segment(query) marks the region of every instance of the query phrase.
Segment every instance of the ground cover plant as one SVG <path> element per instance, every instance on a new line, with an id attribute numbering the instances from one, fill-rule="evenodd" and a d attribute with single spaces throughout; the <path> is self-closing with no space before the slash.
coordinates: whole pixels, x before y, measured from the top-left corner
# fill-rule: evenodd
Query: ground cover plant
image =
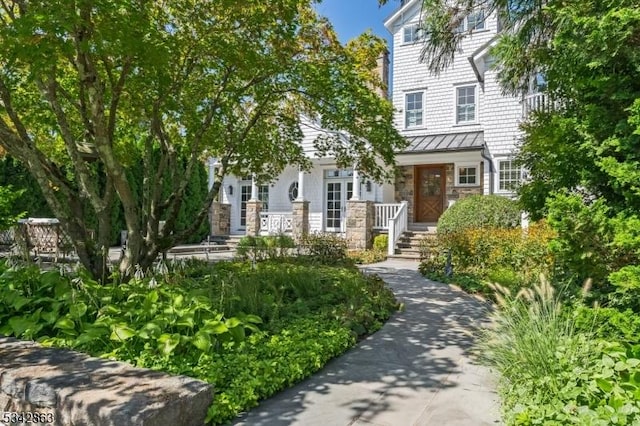
<path id="1" fill-rule="evenodd" d="M 500 286 L 494 286 L 500 308 L 494 316 L 495 326 L 487 330 L 480 346 L 481 357 L 499 372 L 505 423 L 512 425 L 569 425 L 636 425 L 640 420 L 640 347 L 636 334 L 635 343 L 613 341 L 605 329 L 595 333 L 579 326 L 571 306 L 564 303 L 562 298 L 545 279 L 533 288 L 524 290 L 513 296 L 509 290 Z"/>
<path id="2" fill-rule="evenodd" d="M 132 280 L 122 284 L 115 279 L 108 284 L 100 284 L 81 270 L 73 273 L 56 270 L 42 271 L 34 266 L 12 266 L 3 261 L 0 265 L 0 334 L 36 340 L 42 344 L 79 350 L 93 355 L 122 360 L 137 366 L 161 370 L 176 374 L 186 374 L 212 383 L 216 390 L 207 421 L 219 424 L 256 405 L 259 401 L 317 371 L 329 360 L 354 345 L 358 338 L 378 329 L 397 307 L 393 294 L 378 277 L 362 275 L 355 267 L 326 265 L 313 258 L 287 259 L 281 258 L 276 261 L 221 263 L 212 266 L 196 261 L 158 265 L 152 273 L 137 272 Z"/>

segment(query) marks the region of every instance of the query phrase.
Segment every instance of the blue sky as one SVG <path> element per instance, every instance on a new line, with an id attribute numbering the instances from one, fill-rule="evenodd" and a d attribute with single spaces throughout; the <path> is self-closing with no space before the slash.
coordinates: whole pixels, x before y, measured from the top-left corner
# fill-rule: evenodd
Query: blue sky
<path id="1" fill-rule="evenodd" d="M 399 7 L 399 1 L 395 0 L 389 0 L 385 6 L 379 8 L 377 0 L 323 0 L 320 4 L 316 6 L 316 10 L 322 15 L 327 17 L 332 23 L 342 43 L 345 43 L 370 28 L 374 33 L 387 39 L 390 47 L 390 35 L 383 24 L 383 20 Z"/>

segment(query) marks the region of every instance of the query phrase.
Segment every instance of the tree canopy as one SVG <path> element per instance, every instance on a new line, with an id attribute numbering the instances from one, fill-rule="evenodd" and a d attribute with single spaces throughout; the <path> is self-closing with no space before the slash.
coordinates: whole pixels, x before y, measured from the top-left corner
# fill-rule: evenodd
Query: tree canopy
<path id="1" fill-rule="evenodd" d="M 126 273 L 135 263 L 147 268 L 159 252 L 183 240 L 202 223 L 226 173 L 255 174 L 263 179 L 271 179 L 288 164 L 309 165 L 299 144 L 301 115 L 309 116 L 337 136 L 317 141 L 323 151 L 334 154 L 341 165 L 357 163 L 362 172 L 380 180 L 393 162 L 393 152 L 405 142 L 392 127 L 392 105 L 372 92 L 371 63 L 361 57 L 377 57 L 385 46 L 369 35 L 348 49 L 340 45 L 329 23 L 315 14 L 310 0 L 221 0 L 154 2 L 139 0 L 11 0 L 0 3 L 0 146 L 30 169 L 52 210 L 71 239 L 81 261 L 94 276 L 105 277 L 105 261 L 114 207 L 121 203 L 129 235 L 127 251 L 119 269 Z M 176 233 L 176 220 L 194 169 L 206 156 L 216 157 L 221 165 L 214 183 L 190 227 Z M 136 194 L 129 169 L 135 164 L 144 168 L 140 196 Z M 99 220 L 94 233 L 90 232 L 84 218 L 90 209 Z M 159 220 L 167 221 L 161 230 Z"/>

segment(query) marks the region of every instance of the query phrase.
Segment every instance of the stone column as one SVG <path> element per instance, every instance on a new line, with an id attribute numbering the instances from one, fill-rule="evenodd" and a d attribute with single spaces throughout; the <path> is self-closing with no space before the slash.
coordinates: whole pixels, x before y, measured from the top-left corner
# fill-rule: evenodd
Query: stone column
<path id="1" fill-rule="evenodd" d="M 305 236 L 309 234 L 309 201 L 301 201 L 295 200 L 292 204 L 292 229 L 293 237 L 296 243 L 300 243 Z"/>
<path id="2" fill-rule="evenodd" d="M 260 216 L 262 205 L 261 201 L 252 199 L 247 201 L 246 208 L 246 235 L 251 236 L 258 236 L 260 232 Z"/>
<path id="3" fill-rule="evenodd" d="M 210 235 L 215 236 L 228 236 L 230 233 L 231 205 L 218 202 L 213 202 L 211 206 L 210 231 Z"/>
<path id="4" fill-rule="evenodd" d="M 351 199 L 347 203 L 346 230 L 346 238 L 349 249 L 368 249 L 372 247 L 373 239 L 374 205 L 372 201 L 355 200 Z"/>

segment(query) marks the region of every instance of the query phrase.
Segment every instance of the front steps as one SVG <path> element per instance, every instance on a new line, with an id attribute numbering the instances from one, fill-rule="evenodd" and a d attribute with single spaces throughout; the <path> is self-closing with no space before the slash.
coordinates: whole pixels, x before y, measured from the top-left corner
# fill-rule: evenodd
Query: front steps
<path id="1" fill-rule="evenodd" d="M 418 230 L 410 229 L 404 233 L 396 244 L 395 254 L 388 257 L 390 258 L 397 259 L 406 259 L 420 261 L 420 250 L 421 242 L 426 239 L 436 239 L 435 229 L 428 229 L 429 227 L 425 225 L 423 230 Z"/>

